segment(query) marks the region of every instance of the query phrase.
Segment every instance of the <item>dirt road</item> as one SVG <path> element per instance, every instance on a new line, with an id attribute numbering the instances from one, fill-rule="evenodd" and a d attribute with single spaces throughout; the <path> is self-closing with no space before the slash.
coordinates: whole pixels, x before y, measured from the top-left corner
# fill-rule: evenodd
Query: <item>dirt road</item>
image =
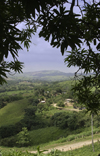
<path id="1" fill-rule="evenodd" d="M 53 105 L 53 106 L 59 109 L 61 108 L 62 110 L 66 110 L 75 111 L 79 112 L 80 110 L 79 109 L 69 108 L 70 107 L 66 108 L 58 107 L 56 103 L 51 105 Z M 69 106 L 70 106 L 70 105 L 69 104 Z M 71 106 L 72 106 L 72 105 L 71 104 Z"/>
<path id="2" fill-rule="evenodd" d="M 88 141 L 84 141 L 76 143 L 65 145 L 59 146 L 49 149 L 47 149 L 49 150 L 43 153 L 48 153 L 53 149 L 57 150 L 55 149 L 57 149 L 61 151 L 67 151 L 75 149 L 82 147 L 86 145 L 92 144 L 92 141 L 90 140 L 86 140 Z M 94 143 L 98 141 L 98 139 L 94 139 Z M 31 151 L 31 153 L 36 153 L 36 151 Z M 100 139 L 99 138 L 99 140 L 100 140 Z"/>

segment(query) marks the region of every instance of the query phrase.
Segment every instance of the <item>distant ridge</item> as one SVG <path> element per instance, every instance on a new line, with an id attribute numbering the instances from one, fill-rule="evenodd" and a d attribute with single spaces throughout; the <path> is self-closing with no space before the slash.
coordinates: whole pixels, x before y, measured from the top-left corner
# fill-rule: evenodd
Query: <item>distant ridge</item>
<path id="1" fill-rule="evenodd" d="M 21 79 L 25 79 L 28 80 L 26 79 L 35 80 L 40 80 L 45 81 L 43 80 L 48 81 L 55 81 L 68 80 L 68 79 L 73 77 L 74 75 L 74 73 L 67 73 L 56 70 L 45 70 L 41 71 L 29 72 L 20 73 L 22 74 L 17 74 L 13 76 L 7 76 L 11 78 L 9 79 L 16 79 L 14 78 Z"/>

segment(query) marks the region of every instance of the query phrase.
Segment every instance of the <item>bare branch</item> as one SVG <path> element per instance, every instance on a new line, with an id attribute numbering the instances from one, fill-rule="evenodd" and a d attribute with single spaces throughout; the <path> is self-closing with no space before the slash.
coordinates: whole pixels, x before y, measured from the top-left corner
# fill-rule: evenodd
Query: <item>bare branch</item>
<path id="1" fill-rule="evenodd" d="M 83 17 L 83 13 L 81 8 L 78 2 L 78 0 L 77 1 L 77 5 L 79 8 L 81 12 L 82 17 Z"/>
<path id="2" fill-rule="evenodd" d="M 86 0 L 82 0 L 84 3 L 84 5 L 88 5 L 90 3 L 86 2 Z"/>
<path id="3" fill-rule="evenodd" d="M 77 73 L 82 69 L 80 66 L 79 68 L 75 73 L 75 77 L 77 77 Z"/>
<path id="4" fill-rule="evenodd" d="M 71 14 L 73 12 L 73 8 L 75 5 L 75 0 L 72 0 L 72 3 L 70 9 Z"/>
<path id="5" fill-rule="evenodd" d="M 79 4 L 78 0 L 77 1 L 77 7 Z"/>

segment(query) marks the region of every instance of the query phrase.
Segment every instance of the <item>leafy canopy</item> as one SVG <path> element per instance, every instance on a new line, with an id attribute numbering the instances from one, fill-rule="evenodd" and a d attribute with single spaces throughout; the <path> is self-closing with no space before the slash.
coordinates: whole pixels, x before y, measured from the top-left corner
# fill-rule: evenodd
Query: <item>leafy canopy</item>
<path id="1" fill-rule="evenodd" d="M 99 97 L 100 67 L 100 52 L 99 54 L 100 48 L 100 2 L 97 0 L 70 0 L 29 0 L 31 1 L 25 0 L 0 0 L 0 13 L 1 11 L 0 18 L 0 84 L 4 84 L 2 83 L 5 82 L 5 78 L 10 71 L 21 72 L 23 66 L 22 62 L 18 62 L 18 53 L 22 48 L 21 44 L 23 43 L 28 50 L 32 34 L 35 34 L 37 26 L 41 26 L 41 29 L 39 33 L 39 37 L 44 37 L 45 40 L 50 42 L 51 46 L 56 47 L 61 49 L 62 56 L 70 46 L 70 52 L 67 52 L 67 56 L 65 60 L 68 67 L 75 66 L 79 67 L 78 71 L 75 73 L 75 77 L 79 71 L 82 70 L 84 74 L 89 74 L 87 73 L 93 72 L 94 76 L 87 76 L 89 77 L 84 76 L 80 81 L 74 88 L 75 92 L 79 94 L 82 88 L 85 98 L 86 92 L 89 98 L 88 100 L 84 99 L 79 101 L 86 103 L 87 108 L 89 108 L 96 112 L 99 107 L 99 101 L 98 97 Z M 22 22 L 26 23 L 25 24 L 25 28 L 21 30 L 18 28 L 18 24 Z M 12 55 L 13 61 L 7 63 L 6 59 L 10 53 Z M 89 104 L 93 105 L 96 100 L 96 109 L 94 110 L 94 106 L 90 108 Z M 91 85 L 94 86 L 95 84 L 95 92 L 91 91 Z M 95 100 L 92 98 L 94 94 L 99 96 L 95 96 Z M 76 9 L 79 10 L 77 14 Z M 91 98 L 92 103 L 89 102 Z M 81 99 L 83 98 L 78 98 Z"/>
<path id="2" fill-rule="evenodd" d="M 51 45 L 54 46 L 61 47 L 61 51 L 63 55 L 65 49 L 67 49 L 68 45 L 72 48 L 76 47 L 77 44 L 79 46 L 82 41 L 80 39 L 82 35 L 81 31 L 80 30 L 80 21 L 77 14 L 73 13 L 73 9 L 75 4 L 75 0 L 72 0 L 72 1 L 71 5 L 67 0 L 42 0 L 44 1 L 38 0 L 29 0 L 31 1 L 25 0 L 1 0 L 0 3 L 0 13 L 1 11 L 0 20 L 0 84 L 3 84 L 5 81 L 4 77 L 8 77 L 6 73 L 8 73 L 11 71 L 20 72 L 18 73 L 22 72 L 23 63 L 18 61 L 18 54 L 19 50 L 23 50 L 21 44 L 23 43 L 28 50 L 29 46 L 30 41 L 31 43 L 31 38 L 32 34 L 35 34 L 38 23 L 43 28 L 39 34 L 40 38 L 41 36 L 45 38 L 45 40 L 49 40 L 49 38 L 52 34 L 51 41 Z M 25 29 L 24 27 L 21 31 L 18 27 L 18 24 L 23 22 L 25 25 Z M 9 54 L 11 54 L 13 59 L 13 61 L 9 62 L 6 61 L 6 57 L 7 59 Z M 66 5 L 70 5 L 70 10 L 66 9 L 68 8 L 63 6 Z"/>

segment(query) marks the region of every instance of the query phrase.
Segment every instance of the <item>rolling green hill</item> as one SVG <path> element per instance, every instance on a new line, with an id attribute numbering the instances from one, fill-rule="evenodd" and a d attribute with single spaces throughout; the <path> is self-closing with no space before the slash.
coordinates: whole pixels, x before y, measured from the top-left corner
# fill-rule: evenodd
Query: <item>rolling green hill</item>
<path id="1" fill-rule="evenodd" d="M 72 73 L 66 73 L 54 70 L 45 70 L 43 71 L 29 72 L 28 72 L 21 74 L 17 74 L 14 76 L 9 76 L 8 74 L 9 79 L 17 79 L 30 80 L 34 80 L 49 81 L 53 81 L 68 80 L 70 78 L 71 78 L 75 75 Z"/>
<path id="2" fill-rule="evenodd" d="M 1 109 L 0 110 L 0 127 L 3 126 L 12 125 L 18 122 L 23 118 L 25 110 L 24 112 L 24 109 L 28 107 L 28 100 L 27 99 L 23 99 L 21 100 L 15 101 L 7 104 L 6 106 Z"/>

